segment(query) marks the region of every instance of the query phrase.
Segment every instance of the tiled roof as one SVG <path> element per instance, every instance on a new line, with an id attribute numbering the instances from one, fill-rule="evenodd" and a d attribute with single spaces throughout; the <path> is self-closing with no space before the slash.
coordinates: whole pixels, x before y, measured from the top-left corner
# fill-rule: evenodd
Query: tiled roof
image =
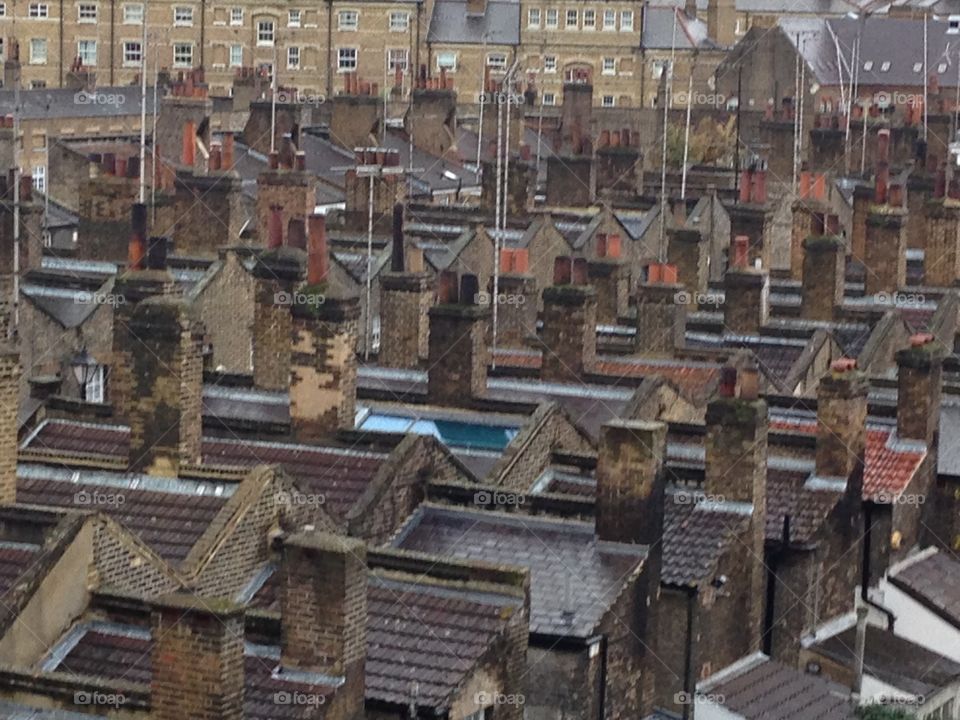
<path id="1" fill-rule="evenodd" d="M 731 674 L 727 678 L 714 683 L 707 681 L 698 687 L 698 691 L 708 697 L 723 698 L 719 702 L 728 710 L 747 720 L 849 720 L 854 717 L 849 690 L 823 678 L 807 674 L 772 660 L 765 659 L 748 665 L 741 671 Z"/>
<path id="2" fill-rule="evenodd" d="M 41 549 L 39 545 L 24 543 L 0 542 L 0 602 L 7 592 L 13 588 L 17 581 L 31 566 L 38 556 Z"/>
<path id="3" fill-rule="evenodd" d="M 905 590 L 958 627 L 960 627 L 960 562 L 942 552 L 935 552 L 926 557 L 910 564 L 891 575 L 891 582 Z"/>
<path id="4" fill-rule="evenodd" d="M 419 508 L 400 532 L 394 544 L 402 549 L 530 568 L 531 577 L 531 632 L 560 636 L 589 637 L 621 591 L 631 574 L 639 569 L 646 554 L 646 547 L 603 542 L 596 540 L 592 523 L 588 523 L 423 505 Z"/>
<path id="5" fill-rule="evenodd" d="M 139 537 L 163 558 L 175 564 L 185 559 L 190 550 L 213 520 L 226 501 L 223 497 L 206 496 L 68 482 L 52 479 L 22 477 L 18 479 L 17 500 L 21 503 L 77 509 L 100 509 L 109 514 Z M 89 498 L 112 495 L 117 502 L 92 503 Z"/>
<path id="6" fill-rule="evenodd" d="M 768 540 L 782 540 L 785 517 L 789 517 L 790 543 L 802 544 L 812 541 L 815 534 L 826 518 L 842 497 L 842 493 L 823 489 L 812 490 L 803 487 L 810 476 L 810 472 L 768 468 L 768 476 L 766 502 L 765 535 Z"/>
<path id="7" fill-rule="evenodd" d="M 926 452 L 921 443 L 897 439 L 894 429 L 868 428 L 866 448 L 863 495 L 865 499 L 884 503 L 890 502 L 900 496 L 908 486 L 915 473 L 926 456 Z M 793 419 L 777 418 L 770 421 L 770 430 L 811 434 L 816 434 L 816 421 L 811 419 Z"/>

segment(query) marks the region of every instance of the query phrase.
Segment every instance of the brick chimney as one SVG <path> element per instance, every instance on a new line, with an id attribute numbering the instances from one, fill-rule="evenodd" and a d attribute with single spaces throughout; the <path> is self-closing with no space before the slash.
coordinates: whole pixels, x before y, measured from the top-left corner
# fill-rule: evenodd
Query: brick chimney
<path id="1" fill-rule="evenodd" d="M 562 256 L 555 259 L 553 285 L 543 290 L 542 328 L 541 333 L 542 355 L 541 378 L 546 381 L 572 382 L 580 380 L 593 364 L 596 356 L 597 299 L 595 289 L 587 283 L 587 265 L 584 259 Z"/>
<path id="2" fill-rule="evenodd" d="M 812 235 L 818 236 L 824 234 L 828 209 L 826 205 L 826 175 L 812 173 L 808 170 L 802 170 L 800 176 L 800 187 L 799 198 L 792 206 L 790 267 L 791 279 L 801 280 L 803 276 L 804 253 L 803 242 Z"/>
<path id="3" fill-rule="evenodd" d="M 281 645 L 281 672 L 285 669 L 316 673 L 344 679 L 335 696 L 335 702 L 343 711 L 335 717 L 354 718 L 363 708 L 366 650 L 368 574 L 365 543 L 361 540 L 325 533 L 311 532 L 294 534 L 283 541 L 280 575 Z"/>
<path id="4" fill-rule="evenodd" d="M 812 234 L 803 241 L 804 256 L 803 261 L 801 314 L 804 319 L 831 321 L 837 320 L 844 297 L 845 263 L 845 248 L 842 237 L 832 233 L 821 235 Z M 829 230 L 836 230 L 835 217 L 830 215 Z"/>
<path id="5" fill-rule="evenodd" d="M 369 165 L 381 165 L 389 170 L 373 181 L 373 208 L 375 232 L 386 234 L 390 232 L 390 224 L 395 204 L 404 202 L 407 188 L 402 175 L 396 172 L 400 168 L 401 160 L 398 149 L 378 148 L 358 148 L 355 154 L 355 161 L 358 166 Z M 343 215 L 346 223 L 346 229 L 366 234 L 369 222 L 371 186 L 370 178 L 352 169 L 347 171 L 344 178 L 345 188 L 345 207 Z"/>
<path id="6" fill-rule="evenodd" d="M 769 276 L 767 270 L 754 268 L 748 264 L 749 250 L 749 239 L 745 236 L 737 236 L 731 246 L 730 264 L 724 278 L 725 296 L 723 309 L 725 329 L 729 332 L 746 335 L 756 335 L 767 322 L 769 307 Z"/>
<path id="7" fill-rule="evenodd" d="M 926 224 L 924 266 L 924 284 L 929 286 L 948 287 L 955 285 L 960 276 L 960 222 L 960 202 L 942 195 L 927 201 L 925 206 Z"/>
<path id="8" fill-rule="evenodd" d="M 852 257 L 857 260 L 863 261 L 866 254 L 867 219 L 873 199 L 873 188 L 867 185 L 856 185 L 853 192 L 852 213 L 852 221 L 850 251 Z"/>
<path id="9" fill-rule="evenodd" d="M 547 206 L 585 207 L 591 205 L 596 200 L 596 182 L 595 163 L 590 155 L 577 155 L 563 156 L 551 154 L 547 158 L 546 201 Z"/>
<path id="10" fill-rule="evenodd" d="M 637 308 L 637 329 L 635 341 L 635 352 L 645 355 L 671 357 L 685 344 L 686 321 L 688 296 L 683 286 L 677 282 L 677 269 L 675 265 L 654 263 L 647 267 L 647 279 L 639 285 L 636 304 Z"/>
<path id="11" fill-rule="evenodd" d="M 457 124 L 456 117 L 457 95 L 453 88 L 452 78 L 441 72 L 441 78 L 427 78 L 425 67 L 421 65 L 421 76 L 418 80 L 414 89 L 411 104 L 405 118 L 405 131 L 412 135 L 415 147 L 441 158 L 456 145 L 456 134 Z"/>
<path id="12" fill-rule="evenodd" d="M 744 609 L 744 646 L 738 649 L 742 656 L 760 650 L 764 611 L 766 568 L 764 563 L 767 465 L 768 410 L 766 402 L 756 396 L 755 387 L 738 394 L 736 370 L 726 366 L 721 384 L 721 395 L 709 403 L 706 414 L 705 467 L 704 489 L 709 498 L 736 512 L 742 512 L 751 518 L 748 538 L 742 541 L 743 563 L 749 567 L 749 588 L 731 588 L 730 592 L 740 593 Z"/>
<path id="13" fill-rule="evenodd" d="M 589 75 L 583 74 L 564 83 L 561 113 L 561 155 L 590 155 L 592 151 L 591 135 L 592 131 L 593 85 Z M 576 71 L 582 73 L 586 71 Z"/>
<path id="14" fill-rule="evenodd" d="M 866 244 L 863 258 L 866 269 L 865 282 L 865 296 L 870 297 L 882 293 L 893 293 L 903 287 L 906 281 L 907 213 L 905 189 L 901 184 L 889 184 L 889 155 L 890 129 L 880 129 L 877 134 L 877 157 L 874 190 L 874 203 L 870 208 L 866 218 Z"/>
<path id="15" fill-rule="evenodd" d="M 19 354 L 16 347 L 4 341 L 0 345 L 0 505 L 13 505 L 16 501 L 16 474 L 18 450 L 18 402 L 20 390 L 20 369 Z"/>
<path id="16" fill-rule="evenodd" d="M 344 76 L 345 84 L 344 90 L 331 99 L 330 140 L 351 152 L 358 147 L 368 147 L 377 144 L 384 105 L 383 100 L 371 92 L 371 85 L 367 83 L 361 84 L 356 78 L 356 73 L 349 73 Z"/>
<path id="17" fill-rule="evenodd" d="M 160 720 L 243 720 L 244 672 L 244 615 L 242 607 L 222 601 L 208 602 L 191 595 L 169 595 L 152 602 L 152 669 L 150 687 L 151 717 Z"/>
<path id="18" fill-rule="evenodd" d="M 527 348 L 536 337 L 538 302 L 537 284 L 536 277 L 529 272 L 529 250 L 524 248 L 520 249 L 502 248 L 499 285 L 498 334 L 497 342 L 499 347 Z M 488 295 L 493 297 L 493 277 L 488 283 Z"/>
<path id="19" fill-rule="evenodd" d="M 294 291 L 304 279 L 307 265 L 307 255 L 301 250 L 280 245 L 258 254 L 252 273 L 256 279 L 252 346 L 253 352 L 253 376 L 254 386 L 260 389 L 281 391 L 289 389 L 291 361 L 291 339 L 293 331 L 291 307 L 294 299 Z M 273 229 L 275 242 L 280 222 L 273 222 Z"/>
<path id="20" fill-rule="evenodd" d="M 741 235 L 748 237 L 749 261 L 752 266 L 759 258 L 762 267 L 767 268 L 771 266 L 771 241 L 769 236 L 773 225 L 773 205 L 768 202 L 766 184 L 767 166 L 761 161 L 741 171 L 738 202 L 729 206 L 731 240 Z"/>
<path id="21" fill-rule="evenodd" d="M 132 350 L 134 386 L 129 415 L 131 435 L 129 466 L 132 472 L 144 472 L 169 477 L 177 477 L 181 466 L 199 464 L 201 452 L 202 416 L 202 327 L 195 309 L 182 299 L 158 297 L 147 299 L 138 304 L 129 322 L 129 342 L 134 343 Z"/>
<path id="22" fill-rule="evenodd" d="M 942 362 L 947 350 L 931 334 L 912 335 L 909 347 L 896 352 L 898 372 L 897 433 L 900 438 L 924 441 L 931 449 L 938 445 L 942 376 Z"/>
<path id="23" fill-rule="evenodd" d="M 710 244 L 698 229 L 690 228 L 668 229 L 668 262 L 677 267 L 677 278 L 690 300 L 688 309 L 694 312 L 698 307 L 697 296 L 708 291 L 710 256 Z"/>
<path id="24" fill-rule="evenodd" d="M 628 127 L 611 132 L 601 132 L 597 140 L 595 177 L 597 193 L 606 198 L 632 198 L 642 192 L 643 180 L 643 158 L 638 144 L 639 138 L 632 133 Z"/>
<path id="25" fill-rule="evenodd" d="M 404 206 L 398 203 L 393 209 L 393 243 L 390 272 L 380 274 L 380 298 L 381 334 L 378 362 L 381 366 L 413 369 L 419 367 L 421 359 L 426 359 L 429 349 L 429 309 L 433 302 L 434 286 L 432 276 L 423 270 L 422 264 L 417 268 L 411 267 L 405 252 L 403 220 Z"/>
<path id="26" fill-rule="evenodd" d="M 277 207 L 280 213 L 279 221 L 283 238 L 287 237 L 291 221 L 300 221 L 305 225 L 308 217 L 314 213 L 316 206 L 317 177 L 296 164 L 285 166 L 280 164 L 279 154 L 271 158 L 270 167 L 258 175 L 256 207 L 258 239 L 261 245 L 271 247 L 271 228 Z"/>
<path id="27" fill-rule="evenodd" d="M 603 324 L 618 324 L 620 317 L 626 314 L 630 289 L 629 269 L 622 256 L 622 237 L 618 234 L 598 233 L 594 239 L 594 256 L 588 263 L 588 275 L 590 284 L 595 288 L 597 296 L 597 322 Z"/>
<path id="28" fill-rule="evenodd" d="M 865 374 L 857 368 L 855 359 L 842 358 L 833 362 L 828 372 L 820 379 L 817 392 L 817 421 L 816 474 L 821 477 L 840 478 L 853 481 L 861 492 L 866 438 L 867 398 L 869 384 Z"/>
<path id="29" fill-rule="evenodd" d="M 438 303 L 429 309 L 428 396 L 431 402 L 456 405 L 485 394 L 488 359 L 487 339 L 491 312 L 490 307 L 475 304 L 479 293 L 479 283 L 476 275 L 465 275 L 460 278 L 454 272 L 444 271 L 439 278 Z"/>

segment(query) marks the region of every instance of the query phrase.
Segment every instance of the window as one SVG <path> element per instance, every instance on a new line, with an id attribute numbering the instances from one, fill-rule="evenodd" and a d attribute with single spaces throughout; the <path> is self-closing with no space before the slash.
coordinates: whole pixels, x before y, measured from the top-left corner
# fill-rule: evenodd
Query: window
<path id="1" fill-rule="evenodd" d="M 137 67 L 141 65 L 142 61 L 142 46 L 140 41 L 125 41 L 123 44 L 123 65 L 126 67 Z"/>
<path id="2" fill-rule="evenodd" d="M 960 16 L 955 15 L 951 15 L 948 19 L 948 25 L 947 34 L 960 34 Z"/>
<path id="3" fill-rule="evenodd" d="M 604 57 L 602 60 L 602 75 L 616 75 L 616 59 L 611 57 Z"/>
<path id="4" fill-rule="evenodd" d="M 923 67 L 923 63 L 922 62 L 918 62 L 913 65 L 913 70 L 916 74 L 921 72 Z"/>
<path id="5" fill-rule="evenodd" d="M 505 53 L 492 53 L 487 55 L 487 66 L 494 70 L 505 71 L 507 66 L 507 58 Z"/>
<path id="6" fill-rule="evenodd" d="M 387 66 L 389 71 L 395 71 L 399 69 L 402 71 L 406 71 L 408 67 L 408 50 L 404 48 L 405 49 L 387 49 Z"/>
<path id="7" fill-rule="evenodd" d="M 301 27 L 301 10 L 288 10 L 288 27 L 298 28 Z"/>
<path id="8" fill-rule="evenodd" d="M 633 17 L 633 11 L 629 10 L 625 10 L 621 12 L 620 21 L 620 31 L 633 31 L 634 22 Z"/>
<path id="9" fill-rule="evenodd" d="M 357 48 L 340 48 L 338 51 L 338 71 L 345 72 L 357 70 Z"/>
<path id="10" fill-rule="evenodd" d="M 192 43 L 174 43 L 174 67 L 193 67 L 193 47 Z"/>
<path id="11" fill-rule="evenodd" d="M 390 13 L 389 20 L 389 30 L 392 32 L 404 32 L 408 30 L 410 17 L 408 12 L 402 12 L 396 11 Z"/>
<path id="12" fill-rule="evenodd" d="M 457 53 L 452 51 L 443 51 L 437 53 L 437 70 L 446 70 L 453 73 L 456 69 L 457 63 Z"/>
<path id="13" fill-rule="evenodd" d="M 85 401 L 92 403 L 104 403 L 105 399 L 104 366 L 98 365 L 90 377 L 83 391 Z"/>
<path id="14" fill-rule="evenodd" d="M 669 61 L 665 60 L 654 60 L 652 64 L 652 75 L 653 79 L 658 80 L 662 77 L 665 70 L 669 63 Z"/>
<path id="15" fill-rule="evenodd" d="M 30 64 L 46 64 L 47 60 L 47 43 L 46 39 L 38 38 L 30 39 L 30 51 L 29 60 Z"/>
<path id="16" fill-rule="evenodd" d="M 44 19 L 49 17 L 49 8 L 47 3 L 30 3 L 28 13 L 30 18 L 42 18 Z"/>
<path id="17" fill-rule="evenodd" d="M 174 26 L 193 26 L 193 10 L 191 7 L 179 6 L 174 8 Z"/>
<path id="18" fill-rule="evenodd" d="M 887 72 L 889 71 L 891 66 L 891 62 L 889 61 L 884 61 L 881 65 L 881 69 L 880 67 L 881 72 Z"/>
<path id="19" fill-rule="evenodd" d="M 557 60 L 556 56 L 544 56 L 544 73 L 557 73 Z"/>
<path id="20" fill-rule="evenodd" d="M 300 51 L 300 47 L 295 46 L 287 47 L 287 69 L 299 69 L 301 61 L 300 60 L 301 55 Z"/>
<path id="21" fill-rule="evenodd" d="M 32 180 L 34 189 L 40 192 L 46 192 L 46 167 L 42 165 L 32 167 Z"/>
<path id="22" fill-rule="evenodd" d="M 603 31 L 612 31 L 616 29 L 616 10 L 604 10 L 603 17 Z"/>
<path id="23" fill-rule="evenodd" d="M 744 29 L 742 20 L 738 18 L 735 23 L 735 35 L 740 35 L 744 33 Z"/>
<path id="24" fill-rule="evenodd" d="M 557 28 L 559 23 L 559 17 L 558 10 L 551 8 L 546 11 L 546 28 Z"/>
<path id="25" fill-rule="evenodd" d="M 947 68 L 947 63 L 943 62 L 945 63 L 940 63 L 938 66 L 938 73 L 942 73 L 946 72 Z"/>
<path id="26" fill-rule="evenodd" d="M 123 24 L 142 24 L 144 16 L 144 8 L 143 4 L 137 3 L 135 4 L 127 4 L 123 6 Z"/>
<path id="27" fill-rule="evenodd" d="M 596 14 L 595 10 L 589 9 L 583 11 L 583 30 L 596 30 Z"/>
<path id="28" fill-rule="evenodd" d="M 532 8 L 528 10 L 528 28 L 539 28 L 541 24 L 541 12 L 540 8 Z"/>
<path id="29" fill-rule="evenodd" d="M 5 17 L 6 15 L 6 3 L 2 2 L 0 2 L 0 17 Z"/>
<path id="30" fill-rule="evenodd" d="M 565 17 L 565 29 L 576 29 L 578 24 L 579 12 L 575 9 L 567 9 Z"/>
<path id="31" fill-rule="evenodd" d="M 48 86 L 45 80 L 33 80 L 30 84 L 31 89 L 44 89 Z"/>
<path id="32" fill-rule="evenodd" d="M 97 63 L 97 42 L 94 40 L 79 40 L 77 46 L 77 54 L 83 66 L 90 67 L 96 67 Z"/>
<path id="33" fill-rule="evenodd" d="M 241 7 L 232 7 L 230 10 L 230 25 L 235 26 L 242 25 L 244 20 L 244 9 Z"/>
<path id="34" fill-rule="evenodd" d="M 90 3 L 83 3 L 78 6 L 78 23 L 97 23 L 97 8 L 96 4 Z"/>
<path id="35" fill-rule="evenodd" d="M 357 11 L 349 10 L 339 12 L 339 17 L 338 26 L 340 31 L 354 31 L 358 29 L 359 15 Z"/>
<path id="36" fill-rule="evenodd" d="M 274 44 L 275 28 L 274 22 L 271 20 L 260 20 L 257 24 L 257 46 L 271 46 Z"/>
<path id="37" fill-rule="evenodd" d="M 604 95 L 602 98 L 602 107 L 615 107 L 615 100 L 614 96 L 610 95 Z"/>
<path id="38" fill-rule="evenodd" d="M 243 46 L 239 44 L 231 44 L 229 50 L 229 63 L 230 67 L 241 67 L 243 64 Z"/>
<path id="39" fill-rule="evenodd" d="M 543 105 L 552 106 L 556 104 L 556 99 L 554 93 L 544 93 L 542 97 Z"/>
<path id="40" fill-rule="evenodd" d="M 873 60 L 869 60 L 865 62 L 863 67 L 864 71 L 871 71 L 873 67 Z"/>

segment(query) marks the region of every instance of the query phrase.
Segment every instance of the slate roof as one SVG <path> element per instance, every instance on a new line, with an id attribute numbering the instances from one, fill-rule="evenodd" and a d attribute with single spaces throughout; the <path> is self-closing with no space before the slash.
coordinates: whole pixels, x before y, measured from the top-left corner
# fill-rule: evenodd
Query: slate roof
<path id="1" fill-rule="evenodd" d="M 9 542 L 0 542 L 0 601 L 2 601 L 5 594 L 15 586 L 18 580 L 33 564 L 40 554 L 41 546 L 31 543 Z"/>
<path id="2" fill-rule="evenodd" d="M 106 118 L 133 115 L 139 116 L 141 112 L 141 102 L 140 85 L 130 86 L 98 87 L 95 92 L 100 96 L 112 96 L 113 102 L 77 102 L 78 90 L 64 88 L 20 89 L 20 118 L 26 120 L 36 120 L 48 118 Z M 15 108 L 14 90 L 0 90 L 0 115 L 12 114 Z M 153 114 L 153 88 L 148 86 L 146 98 L 147 114 Z"/>
<path id="3" fill-rule="evenodd" d="M 960 627 L 960 562 L 946 554 L 941 552 L 935 552 L 904 567 L 890 576 L 890 582 L 903 590 L 955 626 Z"/>
<path id="4" fill-rule="evenodd" d="M 650 5 L 645 9 L 642 33 L 642 46 L 649 49 L 662 49 L 691 50 L 695 48 L 717 47 L 715 43 L 708 38 L 707 25 L 704 21 L 687 16 L 681 7 L 667 7 Z"/>
<path id="5" fill-rule="evenodd" d="M 629 577 L 639 570 L 646 555 L 646 547 L 597 541 L 592 523 L 422 505 L 399 532 L 393 544 L 402 549 L 530 568 L 531 577 L 531 605 L 530 632 L 554 636 L 589 637 L 622 590 Z"/>
<path id="6" fill-rule="evenodd" d="M 930 697 L 960 678 L 960 664 L 901 637 L 888 630 L 868 625 L 865 644 L 864 671 L 891 687 L 921 697 Z M 827 656 L 852 670 L 854 665 L 854 649 L 856 645 L 856 628 L 852 627 L 815 645 L 812 649 Z"/>
<path id="7" fill-rule="evenodd" d="M 724 699 L 719 704 L 747 720 L 849 720 L 854 717 L 848 689 L 820 677 L 807 674 L 764 657 L 748 664 L 744 668 L 717 681 L 706 680 L 697 687 L 699 693 Z"/>
<path id="8" fill-rule="evenodd" d="M 107 716 L 98 714 L 86 713 L 76 713 L 60 710 L 35 708 L 23 704 L 0 701 L 0 716 L 7 720 L 106 720 Z"/>
<path id="9" fill-rule="evenodd" d="M 518 0 L 490 0 L 486 2 L 484 16 L 471 16 L 466 13 L 467 4 L 466 0 L 438 0 L 435 4 L 429 28 L 427 42 L 434 43 L 508 45 L 518 45 L 520 41 L 520 4 Z"/>

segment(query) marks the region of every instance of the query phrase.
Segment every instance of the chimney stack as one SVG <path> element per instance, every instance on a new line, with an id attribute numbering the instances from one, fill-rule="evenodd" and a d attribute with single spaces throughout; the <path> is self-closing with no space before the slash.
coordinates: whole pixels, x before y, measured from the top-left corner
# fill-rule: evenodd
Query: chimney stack
<path id="1" fill-rule="evenodd" d="M 168 595 L 152 602 L 152 669 L 150 685 L 151 717 L 160 720 L 241 720 L 245 717 L 243 703 L 245 681 L 244 658 L 244 615 L 242 607 L 221 601 L 207 602 L 192 595 Z"/>
<path id="2" fill-rule="evenodd" d="M 707 292 L 709 279 L 710 246 L 699 229 L 691 228 L 678 228 L 668 230 L 668 262 L 677 267 L 677 278 L 687 296 L 689 310 L 694 311 L 698 309 L 698 297 Z"/>
<path id="3" fill-rule="evenodd" d="M 252 272 L 257 281 L 255 287 L 253 336 L 252 341 L 254 386 L 259 389 L 282 391 L 288 390 L 290 384 L 292 321 L 291 307 L 293 303 L 294 291 L 303 281 L 306 275 L 308 258 L 303 251 L 285 247 L 279 247 L 259 253 Z"/>
<path id="4" fill-rule="evenodd" d="M 760 650 L 764 614 L 766 571 L 764 560 L 766 504 L 768 415 L 766 402 L 747 393 L 737 396 L 735 370 L 732 384 L 725 384 L 721 395 L 709 403 L 706 413 L 705 474 L 704 488 L 708 501 L 719 503 L 723 508 L 750 516 L 748 536 L 742 540 L 743 564 L 749 567 L 749 583 L 747 587 L 731 588 L 730 592 L 737 593 L 745 611 L 744 646 L 737 649 L 740 657 Z M 724 368 L 730 376 L 730 368 Z"/>
<path id="5" fill-rule="evenodd" d="M 594 363 L 596 352 L 597 299 L 595 289 L 586 283 L 587 268 L 585 259 L 562 256 L 555 259 L 554 284 L 543 291 L 542 329 L 541 333 L 542 355 L 541 378 L 546 381 L 568 382 L 581 380 Z"/>
<path id="6" fill-rule="evenodd" d="M 636 304 L 637 308 L 637 326 L 635 351 L 643 355 L 673 357 L 677 349 L 685 346 L 686 321 L 687 307 L 692 297 L 678 281 L 678 275 L 676 265 L 653 263 L 647 267 L 647 280 L 639 285 Z"/>
<path id="7" fill-rule="evenodd" d="M 325 222 L 325 216 L 320 214 L 311 214 L 308 219 L 308 260 L 307 283 L 311 285 L 316 285 L 325 281 L 328 273 L 328 251 Z"/>
<path id="8" fill-rule="evenodd" d="M 429 309 L 428 396 L 431 402 L 458 405 L 485 394 L 488 362 L 486 339 L 488 335 L 490 307 L 475 304 L 479 288 L 476 275 L 464 275 L 461 280 L 454 272 L 444 271 L 439 278 L 438 303 Z"/>
<path id="9" fill-rule="evenodd" d="M 822 235 L 825 231 L 825 220 L 828 210 L 826 203 L 826 175 L 812 173 L 808 170 L 802 170 L 800 178 L 800 191 L 799 198 L 792 206 L 791 241 L 790 270 L 792 279 L 801 280 L 803 276 L 804 251 L 803 244 L 808 237 Z"/>
<path id="10" fill-rule="evenodd" d="M 803 262 L 801 315 L 804 319 L 831 321 L 837 320 L 844 297 L 845 265 L 845 248 L 842 238 L 833 234 L 808 236 L 803 242 L 804 254 Z M 830 230 L 835 230 L 834 222 L 829 222 Z"/>
<path id="11" fill-rule="evenodd" d="M 128 251 L 128 271 L 136 271 L 145 269 L 145 262 L 147 238 L 147 206 L 142 203 L 136 203 L 132 205 L 131 218 L 132 229 Z"/>
<path id="12" fill-rule="evenodd" d="M 869 387 L 866 375 L 857 368 L 856 361 L 850 358 L 842 358 L 833 362 L 828 373 L 821 378 L 818 385 L 817 402 L 816 475 L 823 478 L 842 478 L 845 482 L 855 484 L 858 498 L 862 492 L 863 472 L 866 442 L 867 398 Z"/>
<path id="13" fill-rule="evenodd" d="M 336 717 L 353 718 L 363 710 L 367 640 L 367 615 L 368 574 L 365 543 L 361 540 L 327 533 L 312 532 L 295 534 L 283 540 L 280 597 L 281 619 L 281 666 L 285 668 L 344 679 L 333 701 L 340 709 Z"/>
<path id="14" fill-rule="evenodd" d="M 935 452 L 938 445 L 942 376 L 942 363 L 946 352 L 944 346 L 930 334 L 922 333 L 911 336 L 909 347 L 896 352 L 898 368 L 897 432 L 898 438 L 922 441 Z"/>
<path id="15" fill-rule="evenodd" d="M 597 323 L 613 325 L 619 324 L 619 318 L 627 313 L 630 287 L 629 269 L 622 256 L 622 243 L 620 234 L 598 233 L 596 237 L 595 257 L 588 262 L 589 283 L 595 288 L 597 297 Z"/>
<path id="16" fill-rule="evenodd" d="M 924 284 L 928 286 L 945 287 L 954 286 L 960 277 L 960 202 L 942 196 L 927 201 L 925 205 L 926 224 L 924 242 Z"/>
<path id="17" fill-rule="evenodd" d="M 16 347 L 3 340 L 0 344 L 0 505 L 13 505 L 16 501 L 18 442 L 18 408 L 20 372 L 19 354 Z"/>
<path id="18" fill-rule="evenodd" d="M 756 335 L 767 322 L 769 310 L 769 276 L 767 270 L 748 266 L 749 238 L 746 236 L 736 236 L 731 246 L 731 263 L 724 278 L 725 293 L 724 304 L 724 324 L 727 331 L 741 335 Z"/>
<path id="19" fill-rule="evenodd" d="M 132 351 L 134 387 L 129 415 L 131 437 L 129 465 L 131 472 L 145 472 L 166 477 L 177 477 L 182 466 L 199 464 L 201 457 L 202 416 L 202 326 L 194 308 L 184 300 L 178 298 L 157 297 L 144 300 L 137 305 L 129 322 L 129 340 L 141 346 Z"/>
<path id="20" fill-rule="evenodd" d="M 499 298 L 495 299 L 499 306 L 498 314 L 497 343 L 498 347 L 510 347 L 528 349 L 532 341 L 536 340 L 538 304 L 537 279 L 529 270 L 529 250 L 525 248 L 501 248 L 500 257 Z M 494 298 L 493 280 L 491 276 L 488 286 L 488 296 Z"/>

